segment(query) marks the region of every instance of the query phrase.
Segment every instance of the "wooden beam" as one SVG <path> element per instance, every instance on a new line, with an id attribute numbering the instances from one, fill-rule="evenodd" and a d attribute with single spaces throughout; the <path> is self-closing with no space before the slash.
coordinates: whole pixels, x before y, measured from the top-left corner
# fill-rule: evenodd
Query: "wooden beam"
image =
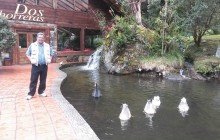
<path id="1" fill-rule="evenodd" d="M 80 33 L 80 50 L 83 51 L 84 51 L 85 47 L 85 29 L 83 28 L 81 28 Z"/>
<path id="2" fill-rule="evenodd" d="M 53 0 L 53 8 L 56 9 L 57 9 L 57 0 Z"/>

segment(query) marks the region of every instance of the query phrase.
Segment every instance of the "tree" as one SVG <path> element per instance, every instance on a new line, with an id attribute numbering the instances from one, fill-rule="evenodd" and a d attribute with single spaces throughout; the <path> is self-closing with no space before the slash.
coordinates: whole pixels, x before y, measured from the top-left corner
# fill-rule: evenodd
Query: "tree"
<path id="1" fill-rule="evenodd" d="M 141 7 L 141 3 L 147 1 L 145 0 L 118 0 L 122 5 L 124 8 L 125 13 L 131 13 L 135 17 L 137 24 L 142 25 L 142 20 Z"/>
<path id="2" fill-rule="evenodd" d="M 175 11 L 176 9 L 176 5 L 175 0 L 148 0 L 143 7 L 143 18 L 146 23 L 148 27 L 156 31 L 157 31 L 158 34 L 160 34 L 161 43 L 160 44 L 161 47 L 160 54 L 163 55 L 173 50 L 177 50 L 178 48 L 178 42 L 181 42 L 180 37 L 180 31 L 178 28 L 176 17 L 177 15 Z"/>
<path id="3" fill-rule="evenodd" d="M 184 31 L 189 33 L 193 36 L 194 42 L 197 47 L 200 47 L 202 38 L 205 35 L 206 31 L 219 24 L 219 19 L 216 23 L 216 19 L 219 17 L 219 13 L 220 1 L 218 0 L 179 0 L 177 3 L 177 10 L 179 17 L 180 25 Z"/>
<path id="4" fill-rule="evenodd" d="M 2 51 L 6 51 L 6 52 L 10 50 L 13 45 L 15 45 L 16 39 L 15 40 L 15 35 L 10 29 L 8 22 L 5 18 L 0 16 L 0 56 Z"/>

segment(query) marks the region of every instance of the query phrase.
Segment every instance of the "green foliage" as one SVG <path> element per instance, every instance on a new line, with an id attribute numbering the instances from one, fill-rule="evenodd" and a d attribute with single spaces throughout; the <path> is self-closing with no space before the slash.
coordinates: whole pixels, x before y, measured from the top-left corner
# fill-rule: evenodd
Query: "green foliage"
<path id="1" fill-rule="evenodd" d="M 209 34 L 218 33 L 220 16 L 219 17 L 220 8 L 219 10 L 220 2 L 217 0 L 167 0 L 167 6 L 165 9 L 165 1 L 157 0 L 153 0 L 155 1 L 151 1 L 145 2 L 148 4 L 143 4 L 142 10 L 143 16 L 143 20 L 148 27 L 154 30 L 160 34 L 162 39 L 161 41 L 164 46 L 164 49 L 162 45 L 162 49 L 166 54 L 170 49 L 169 42 L 171 42 L 174 40 L 171 38 L 178 36 L 193 36 L 194 40 L 193 40 L 196 45 L 199 46 L 201 45 L 201 39 L 203 35 L 205 35 L 206 31 L 210 31 Z M 209 29 L 213 29 L 213 32 Z"/>
<path id="2" fill-rule="evenodd" d="M 120 51 L 125 49 L 126 48 L 126 44 L 133 44 L 137 41 L 136 38 L 136 32 L 137 26 L 133 18 L 131 17 L 122 17 L 116 16 L 114 20 L 115 20 L 115 24 L 112 28 L 110 32 L 107 34 L 106 39 L 106 43 L 105 41 L 106 46 L 110 46 L 113 41 L 114 43 L 114 45 L 118 47 L 116 48 Z"/>
<path id="3" fill-rule="evenodd" d="M 220 70 L 220 59 L 216 57 L 212 56 L 208 56 L 210 57 L 201 58 L 197 59 L 194 63 L 194 68 L 195 66 L 196 71 L 202 74 L 207 74 L 215 72 L 219 72 Z"/>
<path id="4" fill-rule="evenodd" d="M 15 40 L 15 35 L 10 29 L 8 23 L 8 21 L 4 18 L 0 16 L 0 52 L 3 51 L 10 51 L 10 49 L 14 44 L 15 46 L 16 38 Z"/>
<path id="5" fill-rule="evenodd" d="M 159 55 L 169 53 L 174 50 L 179 49 L 181 48 L 179 47 L 185 47 L 187 46 L 180 27 L 179 28 L 177 18 L 178 16 L 175 9 L 176 5 L 175 0 L 168 0 L 168 1 L 167 5 L 160 0 L 155 0 L 153 1 L 149 1 L 148 5 L 143 8 L 142 10 L 144 17 L 143 15 L 144 20 L 148 26 L 149 27 L 158 33 L 160 36 L 157 38 L 153 48 L 155 48 L 153 52 L 158 54 Z M 184 50 L 183 48 L 180 49 Z"/>
<path id="6" fill-rule="evenodd" d="M 99 47 L 103 45 L 103 39 L 99 37 L 97 38 L 95 38 L 94 41 L 94 45 L 95 47 Z"/>
<path id="7" fill-rule="evenodd" d="M 216 54 L 217 47 L 219 46 L 220 42 L 220 35 L 211 35 L 207 36 L 204 36 L 203 41 L 201 44 L 201 47 L 196 47 L 194 46 L 192 38 L 188 38 L 188 44 L 191 44 L 189 45 L 188 46 L 184 52 L 184 56 L 186 60 L 187 61 L 192 63 L 198 58 L 209 56 L 212 56 Z"/>
<path id="8" fill-rule="evenodd" d="M 126 16 L 124 17 L 120 17 L 116 16 L 114 20 L 115 20 L 115 24 L 105 38 L 105 45 L 109 47 L 113 44 L 116 46 L 116 51 L 120 52 L 127 48 L 127 47 L 132 45 L 139 44 L 144 47 L 144 49 L 150 53 L 155 53 L 159 51 L 160 51 L 159 46 L 160 40 L 160 36 L 154 31 L 139 25 L 138 26 L 134 19 L 134 18 Z"/>
<path id="9" fill-rule="evenodd" d="M 119 3 L 117 4 L 120 4 L 121 8 L 122 9 L 120 9 L 124 16 L 125 15 L 132 13 L 132 10 L 130 6 L 132 3 L 128 0 L 115 0 Z M 137 1 L 132 1 L 135 2 Z"/>
<path id="10" fill-rule="evenodd" d="M 202 52 L 201 48 L 194 47 L 194 45 L 190 45 L 189 48 L 188 46 L 184 53 L 185 60 L 188 62 L 193 63 L 196 57 L 198 57 L 198 55 Z"/>
<path id="11" fill-rule="evenodd" d="M 102 46 L 103 44 L 103 39 L 98 36 L 91 36 L 87 37 L 85 41 L 85 45 L 87 48 L 94 49 L 94 50 L 98 47 Z"/>
<path id="12" fill-rule="evenodd" d="M 198 48 L 201 44 L 201 39 L 209 29 L 216 28 L 219 23 L 220 15 L 219 17 L 220 8 L 219 10 L 220 4 L 220 2 L 217 0 L 179 0 L 176 4 L 176 11 L 178 14 L 178 25 L 181 27 L 182 31 L 192 35 L 194 39 L 194 42 Z"/>
<path id="13" fill-rule="evenodd" d="M 104 14 L 102 14 L 104 13 L 100 11 L 96 11 L 95 13 L 97 20 L 99 23 L 100 28 L 103 30 L 104 30 L 104 27 L 105 29 L 107 22 L 106 24 L 106 19 Z"/>
<path id="14" fill-rule="evenodd" d="M 137 39 L 144 47 L 145 45 L 145 51 L 146 49 L 149 53 L 150 54 L 154 55 L 158 53 L 159 51 L 160 53 L 160 49 L 161 39 L 158 33 L 154 31 L 149 29 L 150 28 L 146 28 L 142 26 L 138 26 L 136 31 L 137 33 Z"/>
<path id="15" fill-rule="evenodd" d="M 211 29 L 210 29 L 206 31 L 205 35 L 214 35 L 214 31 Z"/>

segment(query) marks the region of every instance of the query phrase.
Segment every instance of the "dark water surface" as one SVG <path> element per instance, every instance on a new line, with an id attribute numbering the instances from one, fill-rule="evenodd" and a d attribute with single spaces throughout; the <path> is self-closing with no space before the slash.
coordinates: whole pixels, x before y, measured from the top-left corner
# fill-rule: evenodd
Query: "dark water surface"
<path id="1" fill-rule="evenodd" d="M 100 73 L 93 71 L 83 71 L 79 70 L 79 67 L 71 67 L 62 70 L 69 75 L 61 88 L 63 95 L 79 112 L 89 124 L 101 140 L 220 140 L 220 81 L 214 81 L 208 82 L 206 81 L 173 81 L 162 79 L 157 79 L 139 75 L 138 74 L 127 76 L 115 76 L 104 73 Z M 161 99 L 161 105 L 152 119 L 152 122 L 147 118 L 143 112 L 144 107 L 148 99 L 151 99 L 154 95 L 159 95 Z M 121 109 L 120 107 L 122 103 L 127 103 L 133 116 L 126 127 L 122 127 L 118 117 L 120 113 Z M 190 109 L 186 117 L 182 117 L 177 108 L 180 100 L 184 95 L 187 99 Z M 98 100 L 96 100 L 91 96 L 94 88 L 94 82 L 96 82 L 100 85 L 100 89 L 103 96 Z"/>

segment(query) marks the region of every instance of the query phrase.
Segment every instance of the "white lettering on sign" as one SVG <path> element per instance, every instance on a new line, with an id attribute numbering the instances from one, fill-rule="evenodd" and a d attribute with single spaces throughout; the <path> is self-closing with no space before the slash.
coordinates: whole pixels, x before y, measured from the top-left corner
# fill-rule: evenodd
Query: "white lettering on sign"
<path id="1" fill-rule="evenodd" d="M 40 22 L 44 22 L 44 10 L 29 9 L 26 5 L 22 4 L 17 4 L 17 5 L 16 9 L 14 13 L 4 13 L 1 9 L 0 12 L 0 16 L 2 16 L 9 20 L 18 20 L 31 21 Z"/>

